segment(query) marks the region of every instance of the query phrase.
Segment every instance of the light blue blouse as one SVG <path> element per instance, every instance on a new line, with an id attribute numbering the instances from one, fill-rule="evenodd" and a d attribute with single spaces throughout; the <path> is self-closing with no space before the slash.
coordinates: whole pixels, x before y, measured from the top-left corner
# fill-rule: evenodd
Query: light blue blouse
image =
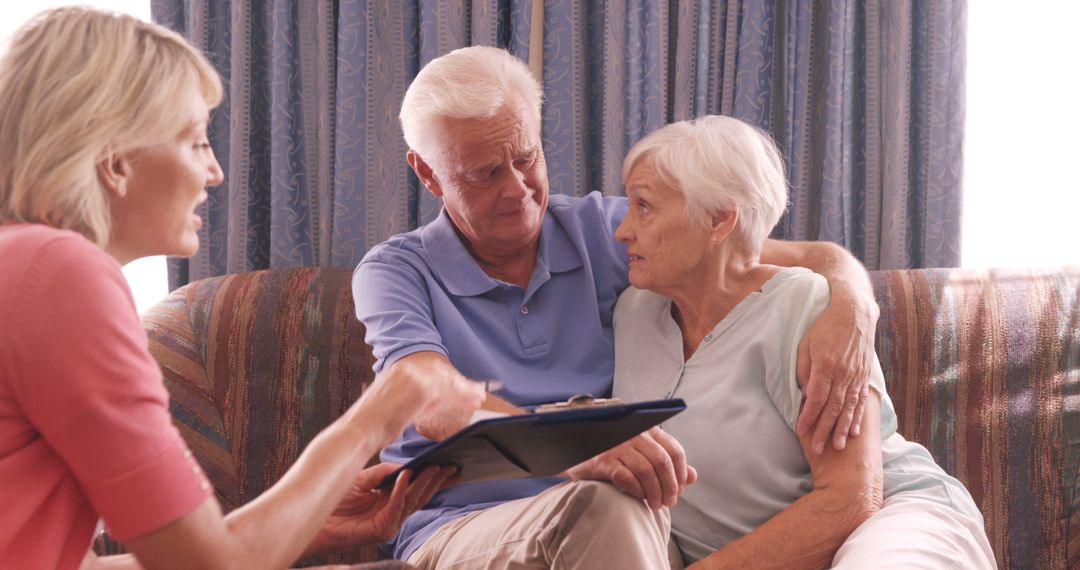
<path id="1" fill-rule="evenodd" d="M 692 356 L 684 362 L 681 333 L 671 314 L 671 301 L 664 296 L 630 287 L 620 296 L 614 315 L 616 354 L 614 395 L 630 402 L 677 396 L 687 401 L 688 409 L 661 426 L 685 447 L 689 463 L 697 469 L 699 477 L 671 511 L 673 533 L 687 560 L 697 560 L 746 534 L 811 490 L 810 470 L 794 430 L 803 396 L 795 377 L 798 344 L 807 329 L 829 303 L 829 286 L 824 278 L 801 267 L 781 270 L 755 292 L 746 297 L 708 334 Z M 981 517 L 963 485 L 942 471 L 923 447 L 896 434 L 896 415 L 886 391 L 881 368 L 875 356 L 869 385 L 881 395 L 881 432 L 886 499 L 897 493 L 913 493 Z"/>

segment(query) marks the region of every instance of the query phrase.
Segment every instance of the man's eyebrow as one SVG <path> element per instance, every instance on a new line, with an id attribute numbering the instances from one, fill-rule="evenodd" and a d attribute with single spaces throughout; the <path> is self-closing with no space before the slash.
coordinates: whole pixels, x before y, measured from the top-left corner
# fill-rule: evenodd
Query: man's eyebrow
<path id="1" fill-rule="evenodd" d="M 538 147 L 534 145 L 523 149 L 517 153 L 517 158 L 524 158 L 529 157 L 537 153 Z"/>
<path id="2" fill-rule="evenodd" d="M 483 162 L 478 162 L 468 167 L 466 170 L 470 172 L 490 170 L 499 166 L 500 161 L 494 160 L 495 161 L 490 160 Z"/>

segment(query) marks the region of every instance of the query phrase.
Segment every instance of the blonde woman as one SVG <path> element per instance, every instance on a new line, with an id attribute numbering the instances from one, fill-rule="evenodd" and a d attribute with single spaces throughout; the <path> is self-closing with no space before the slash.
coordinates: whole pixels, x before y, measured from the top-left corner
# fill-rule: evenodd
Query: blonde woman
<path id="1" fill-rule="evenodd" d="M 282 480 L 259 498 L 224 517 L 207 482 L 170 420 L 160 371 L 151 357 L 120 267 L 149 254 L 191 255 L 198 247 L 196 206 L 207 198 L 206 189 L 222 182 L 222 172 L 207 141 L 208 110 L 222 99 L 221 82 L 203 56 L 172 31 L 128 17 L 77 7 L 46 12 L 25 25 L 13 38 L 0 66 L 0 341 L 0 568 L 73 568 L 109 564 L 158 568 L 270 568 L 287 566 L 303 554 L 324 548 L 389 539 L 406 516 L 453 476 L 448 469 L 424 471 L 411 482 L 404 476 L 389 494 L 372 490 L 393 465 L 363 469 L 370 457 L 437 399 L 476 408 L 483 399 L 482 389 L 466 381 L 410 375 L 388 382 L 380 378 L 344 416 L 315 438 Z M 113 560 L 96 558 L 87 551 L 99 518 L 133 554 Z M 334 516 L 339 503 L 358 515 Z"/>
<path id="2" fill-rule="evenodd" d="M 977 507 L 963 485 L 936 465 L 927 450 L 896 433 L 896 419 L 876 356 L 869 374 L 870 402 L 859 426 L 864 435 L 851 439 L 845 449 L 812 450 L 810 437 L 795 431 L 803 396 L 795 372 L 809 365 L 796 350 L 802 336 L 830 302 L 827 279 L 804 268 L 786 268 L 760 263 L 762 244 L 786 207 L 787 189 L 781 158 L 771 139 L 753 127 L 730 117 L 712 116 L 668 125 L 639 141 L 627 155 L 622 169 L 630 210 L 614 235 L 628 245 L 630 286 L 619 298 L 614 315 L 616 350 L 614 394 L 631 401 L 675 396 L 685 399 L 689 409 L 663 425 L 684 447 L 687 461 L 698 469 L 698 479 L 670 510 L 673 537 L 693 570 L 732 568 L 994 568 L 994 560 Z"/>

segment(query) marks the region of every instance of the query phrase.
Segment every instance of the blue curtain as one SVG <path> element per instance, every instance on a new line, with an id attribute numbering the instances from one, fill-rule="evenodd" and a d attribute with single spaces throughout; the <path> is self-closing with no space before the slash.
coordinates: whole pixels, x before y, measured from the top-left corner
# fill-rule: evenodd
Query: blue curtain
<path id="1" fill-rule="evenodd" d="M 791 186 L 791 207 L 773 235 L 789 239 L 830 240 L 844 245 L 872 268 L 951 266 L 958 263 L 964 97 L 965 0 L 910 1 L 545 0 L 543 13 L 544 140 L 552 192 L 581 195 L 593 190 L 621 195 L 621 160 L 634 141 L 668 122 L 718 112 L 753 122 L 772 133 L 786 156 Z M 404 159 L 406 149 L 396 117 L 405 88 L 424 63 L 459 46 L 498 45 L 528 61 L 532 2 L 528 0 L 152 0 L 153 19 L 181 32 L 208 55 L 226 82 L 226 99 L 212 117 L 211 140 L 227 179 L 203 207 L 202 249 L 194 258 L 169 260 L 172 287 L 203 277 L 270 267 L 355 265 L 370 246 L 435 218 L 440 204 L 416 182 Z"/>
<path id="2" fill-rule="evenodd" d="M 964 110 L 966 2 L 962 0 L 853 0 L 811 1 L 717 0 L 573 2 L 546 2 L 544 70 L 545 92 L 544 137 L 553 189 L 578 194 L 595 189 L 611 194 L 621 194 L 621 159 L 638 139 L 666 123 L 707 114 L 726 114 L 754 123 L 773 134 L 785 156 L 791 188 L 790 207 L 773 236 L 788 239 L 833 241 L 844 245 L 870 268 L 952 267 L 958 264 Z"/>

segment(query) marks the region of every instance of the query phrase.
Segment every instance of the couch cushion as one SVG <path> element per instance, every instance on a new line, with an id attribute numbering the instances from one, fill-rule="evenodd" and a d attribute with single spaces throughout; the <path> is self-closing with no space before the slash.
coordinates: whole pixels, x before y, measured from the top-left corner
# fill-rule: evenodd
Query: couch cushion
<path id="1" fill-rule="evenodd" d="M 1039 272 L 947 270 L 881 271 L 870 274 L 882 312 L 877 331 L 877 347 L 903 435 L 925 445 L 944 468 L 966 484 L 984 514 L 987 532 L 1001 568 L 1080 568 L 1080 360 L 1080 269 Z M 153 352 L 162 366 L 178 425 L 210 477 L 226 511 L 253 498 L 278 479 L 315 434 L 345 410 L 371 380 L 372 356 L 353 313 L 349 269 L 305 269 L 259 271 L 203 280 L 176 291 L 144 317 Z M 376 554 L 369 548 L 350 559 L 373 560 Z"/>
<path id="2" fill-rule="evenodd" d="M 927 447 L 941 466 L 966 484 L 984 514 L 987 532 L 1001 568 L 1080 568 L 1080 522 L 1077 515 L 1077 479 L 1080 449 L 1080 269 L 1060 271 L 1003 271 L 929 270 L 872 272 L 871 276 L 882 312 L 877 331 L 877 348 L 899 419 L 899 432 Z"/>

